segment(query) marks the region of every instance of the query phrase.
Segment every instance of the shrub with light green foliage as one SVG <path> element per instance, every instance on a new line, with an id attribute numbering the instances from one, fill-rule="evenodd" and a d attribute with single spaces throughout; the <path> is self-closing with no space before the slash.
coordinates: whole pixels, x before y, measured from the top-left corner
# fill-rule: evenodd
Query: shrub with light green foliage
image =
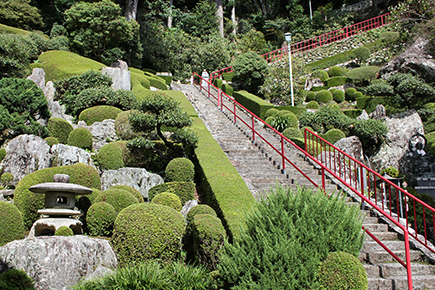
<path id="1" fill-rule="evenodd" d="M 269 117 L 268 117 L 264 120 L 267 124 L 271 125 L 272 123 L 275 119 L 275 117 L 271 116 Z"/>
<path id="2" fill-rule="evenodd" d="M 382 32 L 380 35 L 380 39 L 389 46 L 391 46 L 399 42 L 400 38 L 400 32 L 394 31 L 385 31 L 387 32 Z"/>
<path id="3" fill-rule="evenodd" d="M 391 167 L 386 168 L 382 170 L 381 169 L 380 175 L 384 175 L 385 173 L 394 178 L 396 178 L 400 177 L 400 171 L 394 167 L 390 166 Z"/>
<path id="4" fill-rule="evenodd" d="M 44 139 L 50 147 L 56 144 L 59 144 L 59 142 L 57 138 L 53 137 L 47 137 Z"/>
<path id="5" fill-rule="evenodd" d="M 180 199 L 183 206 L 187 201 L 195 199 L 195 183 L 191 182 L 168 182 L 158 185 L 157 185 L 148 190 L 148 201 L 151 201 L 157 194 L 165 192 L 175 193 Z"/>
<path id="6" fill-rule="evenodd" d="M 363 219 L 357 206 L 347 206 L 344 198 L 336 194 L 329 197 L 320 191 L 314 192 L 307 188 L 298 188 L 296 192 L 278 185 L 275 189 L 267 194 L 267 198 L 257 203 L 251 214 L 246 217 L 247 228 L 240 233 L 240 238 L 231 244 L 226 241 L 219 257 L 220 261 L 218 268 L 225 289 L 317 289 L 320 285 L 316 280 L 321 262 L 326 259 L 330 252 L 344 251 L 358 257 L 364 241 L 364 234 L 361 230 Z"/>
<path id="7" fill-rule="evenodd" d="M 345 99 L 345 92 L 339 89 L 335 90 L 334 89 L 333 96 L 333 100 L 338 103 L 340 103 L 344 101 Z"/>
<path id="8" fill-rule="evenodd" d="M 317 279 L 318 279 L 321 289 L 336 290 L 348 289 L 359 290 L 366 290 L 368 285 L 367 274 L 363 265 L 357 257 L 345 252 L 334 252 L 329 254 L 327 258 L 321 263 Z"/>
<path id="9" fill-rule="evenodd" d="M 279 112 L 280 111 L 274 108 L 270 108 L 272 109 L 267 110 L 264 116 L 265 119 L 268 119 L 266 118 L 273 116 L 271 117 L 275 117 Z"/>
<path id="10" fill-rule="evenodd" d="M 151 201 L 151 203 L 159 204 L 162 205 L 167 206 L 174 209 L 174 210 L 179 211 L 181 210 L 182 206 L 180 198 L 175 194 L 167 192 L 163 192 L 154 196 L 154 197 Z"/>
<path id="11" fill-rule="evenodd" d="M 57 228 L 55 232 L 55 236 L 73 236 L 74 234 L 73 230 L 70 228 L 66 226 L 62 226 L 58 228 Z"/>
<path id="12" fill-rule="evenodd" d="M 97 170 L 91 166 L 80 163 L 77 164 L 41 169 L 29 174 L 22 178 L 18 183 L 15 189 L 14 198 L 14 203 L 22 213 L 25 227 L 29 229 L 32 225 L 40 216 L 37 211 L 44 208 L 44 195 L 29 191 L 29 187 L 40 183 L 53 182 L 53 176 L 56 174 L 68 174 L 70 177 L 70 183 L 82 185 L 91 188 L 101 188 L 101 180 Z"/>
<path id="13" fill-rule="evenodd" d="M 343 68 L 338 66 L 334 66 L 334 67 L 329 68 L 327 72 L 329 76 L 329 77 L 333 78 L 331 77 L 343 76 L 344 72 Z"/>
<path id="14" fill-rule="evenodd" d="M 388 82 L 382 79 L 381 79 L 373 81 L 367 88 L 366 86 L 366 95 L 373 96 L 392 96 L 394 93 L 394 88 L 392 85 L 388 84 Z"/>
<path id="15" fill-rule="evenodd" d="M 52 137 L 57 138 L 59 142 L 63 144 L 67 144 L 68 140 L 68 137 L 71 131 L 73 131 L 73 128 L 71 124 L 62 118 L 53 117 L 48 120 L 47 127 L 48 128 L 50 137 Z"/>
<path id="16" fill-rule="evenodd" d="M 86 222 L 89 234 L 92 236 L 111 236 L 113 232 L 113 226 L 118 213 L 112 205 L 106 202 L 96 202 L 89 208 L 86 217 Z"/>
<path id="17" fill-rule="evenodd" d="M 337 129 L 330 129 L 324 134 L 320 136 L 324 138 L 324 139 L 332 144 L 334 144 L 341 139 L 346 137 L 346 136 L 341 130 Z"/>
<path id="18" fill-rule="evenodd" d="M 316 95 L 316 100 L 318 103 L 322 103 L 324 104 L 330 102 L 332 99 L 333 101 L 333 96 L 331 92 L 327 90 L 320 90 Z"/>
<path id="19" fill-rule="evenodd" d="M 221 90 L 223 83 L 223 81 L 222 80 L 218 78 L 214 78 L 212 82 L 212 84 L 218 88 L 220 88 Z"/>
<path id="20" fill-rule="evenodd" d="M 370 49 L 366 47 L 359 47 L 355 49 L 354 49 L 352 54 L 352 58 L 356 59 L 357 63 L 361 64 L 361 63 L 366 61 L 369 57 L 370 59 L 371 52 L 370 54 Z"/>
<path id="21" fill-rule="evenodd" d="M 138 201 L 140 202 L 144 202 L 144 199 L 142 195 L 139 191 L 132 187 L 131 186 L 118 184 L 119 185 L 115 185 L 109 188 L 114 189 L 120 189 L 125 190 L 129 192 L 134 196 L 135 196 Z"/>
<path id="22" fill-rule="evenodd" d="M 117 115 L 123 111 L 117 107 L 101 105 L 103 106 L 97 106 L 89 108 L 86 109 L 81 112 L 78 118 L 79 121 L 85 121 L 88 127 L 89 126 L 91 125 L 95 122 L 102 122 L 103 120 L 110 119 L 116 119 Z"/>
<path id="23" fill-rule="evenodd" d="M 214 209 L 209 206 L 205 204 L 199 204 L 193 207 L 188 211 L 186 219 L 188 224 L 192 224 L 195 216 L 199 214 L 204 214 L 211 215 L 217 217 L 217 215 Z"/>
<path id="24" fill-rule="evenodd" d="M 294 137 L 299 138 L 303 138 L 303 134 L 301 132 L 298 128 L 290 127 L 291 128 L 286 128 L 282 133 L 283 135 L 289 139 L 293 138 Z"/>
<path id="25" fill-rule="evenodd" d="M 137 133 L 133 132 L 129 120 L 129 118 L 133 111 L 131 110 L 127 110 L 129 111 L 123 111 L 118 114 L 115 119 L 115 132 L 118 137 L 123 140 L 129 140 L 134 138 L 137 137 Z"/>
<path id="26" fill-rule="evenodd" d="M 139 203 L 139 202 L 134 195 L 127 191 L 122 189 L 112 187 L 102 192 L 95 198 L 94 203 L 94 204 L 100 202 L 104 202 L 108 203 L 113 206 L 116 212 L 117 213 L 118 213 L 125 208 L 129 206 L 134 204 Z"/>
<path id="27" fill-rule="evenodd" d="M 254 52 L 250 51 L 245 53 L 239 54 L 234 61 L 233 65 L 234 75 L 232 81 L 234 89 L 238 91 L 241 90 L 246 90 L 254 94 L 258 94 L 260 86 L 264 83 L 266 77 L 269 71 L 269 67 L 265 59 L 261 57 Z"/>
<path id="28" fill-rule="evenodd" d="M 349 102 L 352 102 L 356 100 L 355 93 L 356 95 L 357 91 L 355 88 L 351 87 L 345 90 L 345 100 Z"/>
<path id="29" fill-rule="evenodd" d="M 168 164 L 165 170 L 165 182 L 193 182 L 195 176 L 195 172 L 194 165 L 189 159 L 185 158 L 173 158 Z"/>
<path id="30" fill-rule="evenodd" d="M 15 205 L 5 201 L 0 201 L 0 247 L 12 241 L 19 239 L 24 238 L 24 233 L 23 218 L 21 213 Z"/>
<path id="31" fill-rule="evenodd" d="M 151 260 L 159 260 L 165 263 L 169 263 L 177 258 L 181 252 L 180 241 L 185 231 L 185 225 L 184 218 L 180 213 L 169 207 L 157 204 L 144 203 L 140 203 L 128 207 L 119 213 L 115 221 L 112 239 L 112 243 L 118 258 L 119 263 L 121 267 L 135 262 Z"/>
<path id="32" fill-rule="evenodd" d="M 322 82 L 326 81 L 327 78 L 329 78 L 329 76 L 328 72 L 327 72 L 323 70 L 317 70 L 313 72 L 312 77 L 317 78 L 319 78 Z"/>
<path id="33" fill-rule="evenodd" d="M 100 87 L 109 87 L 112 85 L 112 81 L 111 77 L 107 75 L 103 75 L 100 71 L 89 70 L 80 74 L 72 76 L 66 79 L 60 80 L 55 81 L 54 83 L 56 90 L 55 94 L 55 98 L 63 101 L 69 96 L 75 96 L 79 95 L 81 91 L 91 88 Z M 75 63 L 87 63 L 82 60 L 77 60 L 72 58 L 74 55 L 70 53 L 65 53 L 65 56 L 57 55 L 59 56 L 51 56 L 51 62 L 54 59 L 62 58 L 62 57 Z"/>
<path id="34" fill-rule="evenodd" d="M 128 150 L 124 142 L 111 142 L 104 145 L 98 152 L 97 158 L 98 162 L 100 168 L 104 170 L 116 170 L 120 168 L 125 167 L 124 158 L 125 151 Z"/>
<path id="35" fill-rule="evenodd" d="M 361 67 L 353 69 L 346 73 L 346 76 L 350 79 L 356 82 L 370 81 L 376 78 L 376 74 L 379 72 L 380 68 L 375 66 L 363 66 L 365 67 Z"/>
<path id="36" fill-rule="evenodd" d="M 344 76 L 335 76 L 337 77 L 332 77 L 327 79 L 326 81 L 327 87 L 336 87 L 341 86 L 345 84 L 348 78 Z"/>
<path id="37" fill-rule="evenodd" d="M 228 95 L 228 96 L 232 96 L 234 91 L 233 87 L 229 84 L 225 83 L 222 86 L 222 91 Z"/>
<path id="38" fill-rule="evenodd" d="M 91 132 L 86 128 L 77 128 L 72 131 L 69 134 L 67 143 L 68 145 L 78 147 L 87 150 L 92 150 L 93 142 L 93 137 Z"/>
<path id="39" fill-rule="evenodd" d="M 287 128 L 292 127 L 298 128 L 298 119 L 294 113 L 290 112 L 281 111 L 271 122 L 270 125 L 277 130 L 277 131 L 282 132 Z"/>
<path id="40" fill-rule="evenodd" d="M 14 179 L 14 175 L 11 173 L 6 172 L 1 175 L 0 180 L 2 185 L 7 188 L 9 185 Z"/>
<path id="41" fill-rule="evenodd" d="M 32 279 L 23 270 L 19 269 L 11 269 L 13 268 L 9 269 L 4 272 L 0 273 L 0 289 L 15 290 L 35 290 L 34 283 Z"/>
<path id="42" fill-rule="evenodd" d="M 311 91 L 307 93 L 305 100 L 307 102 L 315 101 L 316 99 L 316 92 L 312 91 Z"/>
<path id="43" fill-rule="evenodd" d="M 0 148 L 0 162 L 3 160 L 7 153 L 5 149 L 4 148 Z"/>
<path id="44" fill-rule="evenodd" d="M 319 109 L 319 105 L 317 101 L 313 100 L 309 102 L 308 102 L 306 106 L 307 109 Z"/>

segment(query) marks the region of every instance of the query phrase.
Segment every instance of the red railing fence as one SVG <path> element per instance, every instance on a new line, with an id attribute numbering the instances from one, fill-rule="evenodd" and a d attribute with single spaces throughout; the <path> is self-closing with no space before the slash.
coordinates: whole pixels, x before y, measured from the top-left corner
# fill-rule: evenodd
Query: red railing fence
<path id="1" fill-rule="evenodd" d="M 334 42 L 342 40 L 367 31 L 381 27 L 391 22 L 389 18 L 390 13 L 389 12 L 379 16 L 345 27 L 316 37 L 293 44 L 290 47 L 292 54 L 311 50 Z M 261 55 L 269 63 L 280 59 L 288 54 L 288 47 L 283 47 L 283 48 Z M 230 66 L 211 73 L 210 78 L 212 79 L 221 77 L 223 73 L 233 72 L 233 67 Z"/>

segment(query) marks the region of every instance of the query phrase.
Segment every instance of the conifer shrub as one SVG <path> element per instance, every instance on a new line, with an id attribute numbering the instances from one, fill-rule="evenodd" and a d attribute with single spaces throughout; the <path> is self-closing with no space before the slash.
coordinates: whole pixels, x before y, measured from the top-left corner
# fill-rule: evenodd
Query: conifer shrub
<path id="1" fill-rule="evenodd" d="M 73 146 L 87 150 L 92 150 L 93 142 L 93 137 L 91 132 L 86 128 L 77 128 L 72 131 L 69 134 L 67 143 L 68 145 Z"/>
<path id="2" fill-rule="evenodd" d="M 148 201 L 151 201 L 157 194 L 165 192 L 173 193 L 177 195 L 180 199 L 182 206 L 188 201 L 195 199 L 195 183 L 191 182 L 167 182 L 162 184 L 155 186 L 148 190 Z"/>
<path id="3" fill-rule="evenodd" d="M 379 72 L 380 68 L 375 66 L 363 66 L 365 67 L 361 67 L 353 69 L 346 73 L 346 76 L 350 79 L 356 82 L 370 81 L 376 78 L 376 74 Z"/>
<path id="4" fill-rule="evenodd" d="M 329 78 L 329 76 L 328 72 L 327 72 L 323 70 L 319 69 L 319 70 L 314 71 L 312 76 L 315 78 L 319 78 L 322 82 L 326 81 L 327 78 Z"/>
<path id="5" fill-rule="evenodd" d="M 298 188 L 295 192 L 290 189 L 285 189 L 278 185 L 275 189 L 267 194 L 267 198 L 256 204 L 251 214 L 246 217 L 246 228 L 240 233 L 240 237 L 232 243 L 225 242 L 220 255 L 219 273 L 224 283 L 224 288 L 245 289 L 318 289 L 320 283 L 316 280 L 321 262 L 326 259 L 330 252 L 344 251 L 358 257 L 363 244 L 364 234 L 361 230 L 362 224 L 362 219 L 357 206 L 348 207 L 345 203 L 345 199 L 336 194 L 329 197 L 320 191 L 314 192 L 307 188 Z"/>
<path id="6" fill-rule="evenodd" d="M 82 91 L 89 88 L 102 87 L 109 87 L 113 84 L 110 76 L 104 75 L 100 72 L 92 70 L 89 70 L 79 75 L 73 76 L 67 79 L 56 81 L 54 84 L 56 88 L 55 97 L 62 101 L 68 96 L 73 95 L 78 95 Z"/>
<path id="7" fill-rule="evenodd" d="M 303 138 L 303 135 L 299 129 L 292 127 L 288 128 L 286 128 L 282 133 L 283 135 L 289 139 L 296 137 L 297 138 Z"/>
<path id="8" fill-rule="evenodd" d="M 113 227 L 115 220 L 117 216 L 117 212 L 114 207 L 110 204 L 106 202 L 97 202 L 89 207 L 86 217 L 86 222 L 88 231 L 91 236 L 111 236 L 113 232 Z"/>
<path id="9" fill-rule="evenodd" d="M 139 203 L 137 199 L 129 192 L 128 191 L 117 188 L 110 188 L 102 192 L 95 198 L 94 203 L 103 202 L 109 203 L 109 204 L 113 206 L 116 212 L 117 213 L 118 213 L 123 209 L 133 204 Z"/>
<path id="10" fill-rule="evenodd" d="M 125 167 L 124 159 L 125 153 L 128 150 L 124 142 L 111 142 L 104 145 L 98 152 L 97 158 L 99 166 L 102 170 L 116 170 L 120 168 Z"/>
<path id="11" fill-rule="evenodd" d="M 102 122 L 103 120 L 110 119 L 116 119 L 117 115 L 122 112 L 122 110 L 116 107 L 104 105 L 100 105 L 102 106 L 97 106 L 89 108 L 86 109 L 81 112 L 78 118 L 79 121 L 85 121 L 88 127 L 89 126 L 91 125 L 95 122 Z"/>
<path id="12" fill-rule="evenodd" d="M 319 103 L 318 105 L 317 101 L 313 100 L 311 101 L 309 101 L 306 106 L 307 109 L 319 109 Z"/>
<path id="13" fill-rule="evenodd" d="M 151 200 L 151 203 L 153 203 L 162 205 L 167 206 L 174 209 L 174 210 L 179 211 L 181 210 L 182 206 L 180 198 L 175 194 L 167 192 L 163 192 L 158 194 Z"/>
<path id="14" fill-rule="evenodd" d="M 334 144 L 341 139 L 346 137 L 346 136 L 341 130 L 337 129 L 331 129 L 321 136 L 321 137 L 325 138 L 324 139 L 332 144 Z"/>
<path id="15" fill-rule="evenodd" d="M 355 88 L 350 87 L 345 90 L 345 100 L 349 102 L 352 102 L 356 100 L 355 93 L 356 95 L 357 91 Z"/>
<path id="16" fill-rule="evenodd" d="M 185 158 L 173 158 L 168 164 L 165 170 L 165 182 L 193 182 L 195 174 L 194 164 L 189 159 Z"/>
<path id="17" fill-rule="evenodd" d="M 357 109 L 348 109 L 341 111 L 347 116 L 354 119 L 361 115 L 362 111 L 363 110 Z"/>
<path id="18" fill-rule="evenodd" d="M 59 142 L 57 138 L 53 137 L 47 137 L 44 139 L 50 147 L 56 144 L 59 144 Z"/>
<path id="19" fill-rule="evenodd" d="M 382 79 L 378 80 L 376 80 L 371 83 L 367 88 L 366 86 L 366 95 L 373 96 L 390 96 L 394 95 L 394 88 L 392 85 L 388 84 L 388 82 Z"/>
<path id="20" fill-rule="evenodd" d="M 73 183 L 85 186 L 89 188 L 101 188 L 101 180 L 97 170 L 91 166 L 80 163 L 77 164 L 41 169 L 29 174 L 22 178 L 18 183 L 15 189 L 14 198 L 14 203 L 22 213 L 24 222 L 25 228 L 30 228 L 32 225 L 40 216 L 37 211 L 44 208 L 44 195 L 42 194 L 34 193 L 29 191 L 29 187 L 40 183 L 53 182 L 53 176 L 56 174 L 68 174 L 70 177 L 70 183 Z"/>
<path id="21" fill-rule="evenodd" d="M 73 230 L 70 228 L 66 226 L 62 226 L 57 229 L 56 228 L 55 235 L 56 236 L 73 236 L 74 234 Z"/>
<path id="22" fill-rule="evenodd" d="M 15 240 L 20 239 L 24 237 L 24 233 L 23 218 L 21 213 L 15 205 L 5 201 L 0 201 L 0 246 Z"/>
<path id="23" fill-rule="evenodd" d="M 338 103 L 340 103 L 344 101 L 345 99 L 345 92 L 339 89 L 335 90 L 334 89 L 333 96 L 333 100 Z"/>
<path id="24" fill-rule="evenodd" d="M 115 122 L 115 132 L 118 137 L 123 140 L 129 140 L 135 138 L 137 135 L 137 133 L 133 132 L 129 120 L 129 118 L 132 112 L 134 112 L 133 110 L 129 110 L 127 111 L 123 111 L 119 113 L 116 117 Z"/>
<path id="25" fill-rule="evenodd" d="M 321 288 L 319 289 L 338 290 L 345 289 L 366 290 L 368 285 L 367 274 L 363 265 L 355 256 L 345 252 L 334 252 L 329 254 L 327 258 L 321 263 L 318 276 L 318 280 Z"/>
<path id="26" fill-rule="evenodd" d="M 266 119 L 271 116 L 274 117 L 277 115 L 278 115 L 279 111 L 278 109 L 272 108 L 270 109 L 268 109 L 265 114 L 264 117 Z"/>
<path id="27" fill-rule="evenodd" d="M 196 214 L 193 219 L 192 229 L 193 243 L 193 248 L 195 252 L 195 259 L 201 264 L 212 270 L 215 269 L 219 261 L 218 254 L 222 247 L 226 233 L 221 221 L 218 217 L 207 214 Z"/>
<path id="28" fill-rule="evenodd" d="M 130 206 L 121 211 L 118 215 L 115 221 L 112 239 L 112 243 L 117 254 L 118 260 L 121 267 L 135 262 L 151 260 L 158 260 L 167 264 L 176 259 L 179 255 L 181 250 L 180 243 L 182 237 L 185 231 L 185 226 L 184 217 L 177 211 L 169 207 L 157 204 L 145 203 L 138 203 Z"/>
<path id="29" fill-rule="evenodd" d="M 329 76 L 329 77 L 333 78 L 331 77 L 343 76 L 344 72 L 342 67 L 336 66 L 332 67 L 327 71 L 327 72 Z"/>
<path id="30" fill-rule="evenodd" d="M 53 117 L 48 120 L 47 127 L 49 132 L 49 136 L 57 138 L 59 142 L 63 144 L 67 144 L 68 140 L 68 137 L 71 131 L 73 131 L 73 128 L 71 124 L 62 118 Z"/>
<path id="31" fill-rule="evenodd" d="M 15 290 L 35 290 L 34 283 L 33 281 L 23 270 L 19 269 L 13 269 L 11 268 L 2 273 L 0 273 L 0 289 Z"/>
<path id="32" fill-rule="evenodd" d="M 333 96 L 331 92 L 327 90 L 320 90 L 316 95 L 316 101 L 323 104 L 327 103 L 332 100 L 333 100 Z"/>
<path id="33" fill-rule="evenodd" d="M 234 91 L 233 87 L 229 84 L 226 83 L 222 85 L 222 91 L 227 94 L 227 95 L 232 96 Z"/>
<path id="34" fill-rule="evenodd" d="M 125 190 L 129 192 L 140 202 L 144 202 L 144 199 L 142 195 L 139 191 L 132 187 L 131 186 L 118 184 L 119 185 L 115 185 L 109 188 L 114 189 L 120 189 Z"/>

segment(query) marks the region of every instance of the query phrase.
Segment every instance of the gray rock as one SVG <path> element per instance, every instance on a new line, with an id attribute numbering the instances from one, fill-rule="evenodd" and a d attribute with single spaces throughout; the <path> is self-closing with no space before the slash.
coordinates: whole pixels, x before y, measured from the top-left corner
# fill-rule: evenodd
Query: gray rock
<path id="1" fill-rule="evenodd" d="M 354 158 L 358 161 L 360 162 L 364 162 L 364 158 L 362 145 L 358 137 L 354 136 L 344 138 L 336 142 L 334 145 L 335 146 Z"/>
<path id="2" fill-rule="evenodd" d="M 102 265 L 99 265 L 92 274 L 84 278 L 86 279 L 83 280 L 90 280 L 105 276 L 109 275 L 115 272 L 113 270 Z"/>
<path id="3" fill-rule="evenodd" d="M 0 248 L 0 259 L 6 265 L 1 268 L 14 268 L 24 270 L 35 282 L 36 289 L 66 289 L 71 286 L 77 284 L 80 280 L 93 275 L 97 268 L 103 266 L 107 268 L 117 268 L 117 262 L 116 256 L 107 240 L 92 238 L 81 235 L 69 237 L 39 237 L 31 239 L 19 240 L 11 242 Z"/>
<path id="4" fill-rule="evenodd" d="M 65 107 L 62 105 L 57 101 L 48 100 L 48 108 L 51 113 L 51 117 L 54 117 L 61 118 L 67 121 L 72 124 L 73 122 L 73 117 L 65 113 Z"/>
<path id="5" fill-rule="evenodd" d="M 41 68 L 34 68 L 31 75 L 26 78 L 29 79 L 33 81 L 37 86 L 43 90 L 45 89 L 45 71 Z"/>
<path id="6" fill-rule="evenodd" d="M 130 71 L 124 70 L 120 68 L 107 67 L 103 67 L 102 69 L 102 73 L 111 77 L 112 79 L 112 88 L 115 90 L 131 90 L 130 73 Z"/>
<path id="7" fill-rule="evenodd" d="M 311 78 L 312 86 L 313 87 L 320 87 L 324 86 L 323 82 L 318 78 L 313 78 L 312 80 Z"/>
<path id="8" fill-rule="evenodd" d="M 181 213 L 186 219 L 187 215 L 187 214 L 190 210 L 192 208 L 197 205 L 198 205 L 198 204 L 197 200 L 189 200 L 191 201 L 187 201 L 183 207 L 181 211 Z"/>
<path id="9" fill-rule="evenodd" d="M 369 158 L 372 169 L 378 172 L 383 169 L 392 166 L 398 169 L 401 173 L 411 177 L 413 174 L 413 165 L 412 158 L 407 154 L 409 153 L 408 142 L 411 137 L 418 132 L 424 133 L 423 124 L 419 115 L 414 109 L 403 113 L 392 115 L 385 118 L 384 122 L 387 126 L 389 130 L 387 137 L 388 142 L 382 145 L 377 153 Z"/>
<path id="10" fill-rule="evenodd" d="M 385 118 L 386 116 L 386 110 L 384 106 L 382 105 L 377 105 L 374 112 L 373 110 L 373 112 L 369 114 L 369 118 L 370 117 L 376 120 L 381 120 Z"/>
<path id="11" fill-rule="evenodd" d="M 0 190 L 0 194 L 4 197 L 13 197 L 14 195 L 14 190 L 12 189 L 2 189 L 4 190 Z"/>
<path id="12" fill-rule="evenodd" d="M 52 81 L 48 81 L 45 86 L 44 93 L 44 94 L 48 101 L 53 101 L 55 93 L 55 89 L 54 85 Z"/>
<path id="13" fill-rule="evenodd" d="M 91 154 L 80 148 L 73 146 L 66 145 L 62 144 L 55 144 L 51 147 L 52 161 L 52 166 L 57 167 L 66 165 L 70 165 L 78 163 L 83 163 L 92 166 L 96 168 L 91 157 Z"/>
<path id="14" fill-rule="evenodd" d="M 128 65 L 125 61 L 119 60 L 116 61 L 110 65 L 110 67 L 115 68 L 119 68 L 123 70 L 128 71 Z"/>
<path id="15" fill-rule="evenodd" d="M 369 119 L 369 115 L 368 114 L 364 109 L 360 116 L 359 116 L 355 119 L 360 120 L 367 120 Z"/>
<path id="16" fill-rule="evenodd" d="M 86 123 L 82 121 L 79 122 L 78 127 L 83 127 L 88 129 L 91 133 L 93 137 L 93 149 L 98 150 L 103 146 L 109 142 L 118 140 L 115 130 L 115 120 L 111 119 L 107 119 L 100 122 L 95 122 L 90 126 L 86 126 Z"/>
<path id="17" fill-rule="evenodd" d="M 50 167 L 51 163 L 50 147 L 45 140 L 38 136 L 25 134 L 16 137 L 7 143 L 5 147 L 7 154 L 0 165 L 4 170 L 4 172 L 8 172 L 14 174 L 14 182 L 21 180 L 26 175 L 38 170 Z"/>
<path id="18" fill-rule="evenodd" d="M 121 184 L 124 185 L 128 185 L 134 188 L 140 192 L 144 198 L 148 199 L 148 190 L 153 187 L 160 184 L 164 183 L 163 179 L 160 175 L 149 172 L 142 168 L 133 168 L 127 167 L 125 168 L 121 168 L 117 170 L 108 170 L 104 171 L 101 177 L 101 181 L 102 185 L 101 189 L 103 191 L 115 185 Z"/>

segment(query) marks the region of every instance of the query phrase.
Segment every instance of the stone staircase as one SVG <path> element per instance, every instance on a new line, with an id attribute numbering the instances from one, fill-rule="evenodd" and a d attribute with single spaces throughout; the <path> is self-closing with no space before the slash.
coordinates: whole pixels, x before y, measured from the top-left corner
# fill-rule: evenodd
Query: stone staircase
<path id="1" fill-rule="evenodd" d="M 280 155 L 276 152 L 259 137 L 252 141 L 252 132 L 240 121 L 234 122 L 234 116 L 223 113 L 216 105 L 216 100 L 207 98 L 205 91 L 200 92 L 196 87 L 189 85 L 173 84 L 172 88 L 183 92 L 191 102 L 207 128 L 226 154 L 228 158 L 237 170 L 254 196 L 258 199 L 265 192 L 279 183 L 294 189 L 298 185 L 312 188 L 315 186 L 289 164 L 283 174 L 282 170 L 282 161 Z M 359 257 L 363 263 L 369 278 L 368 290 L 376 289 L 385 290 L 407 289 L 407 280 L 406 269 L 398 263 L 383 249 L 374 240 L 367 236 Z M 378 217 L 374 211 L 363 210 L 365 217 L 364 226 L 380 240 L 384 242 L 394 253 L 404 260 L 404 242 L 400 240 L 400 236 Z M 435 289 L 435 266 L 427 264 L 427 262 L 435 262 L 435 255 L 431 258 L 417 250 L 412 250 L 411 254 L 414 289 Z M 317 184 L 321 185 L 321 176 L 316 168 L 302 157 L 297 149 L 290 146 L 284 149 L 290 160 Z M 271 130 L 263 128 L 262 124 L 256 123 L 254 127 L 276 148 L 281 148 L 280 140 Z M 333 192 L 340 188 L 330 180 L 326 179 L 326 192 Z M 246 114 L 240 114 L 246 123 L 251 124 L 252 120 Z M 349 204 L 359 204 L 349 197 Z"/>

